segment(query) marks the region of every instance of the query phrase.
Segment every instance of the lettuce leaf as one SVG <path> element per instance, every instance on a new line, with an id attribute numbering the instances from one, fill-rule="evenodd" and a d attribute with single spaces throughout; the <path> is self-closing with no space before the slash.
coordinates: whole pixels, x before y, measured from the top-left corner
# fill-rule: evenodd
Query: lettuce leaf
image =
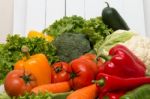
<path id="1" fill-rule="evenodd" d="M 116 31 L 110 35 L 108 35 L 102 44 L 98 42 L 95 44 L 94 49 L 96 52 L 97 53 L 101 53 L 99 51 L 107 52 L 114 46 L 119 43 L 123 43 L 130 39 L 131 39 L 131 37 L 135 35 L 135 33 L 131 31 L 119 30 Z"/>

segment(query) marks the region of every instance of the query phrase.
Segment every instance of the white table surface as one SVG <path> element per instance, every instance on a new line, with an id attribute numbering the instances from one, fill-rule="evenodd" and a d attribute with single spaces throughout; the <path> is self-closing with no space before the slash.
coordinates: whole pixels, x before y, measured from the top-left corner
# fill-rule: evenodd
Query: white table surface
<path id="1" fill-rule="evenodd" d="M 4 86 L 2 85 L 0 85 L 0 93 L 4 92 Z"/>

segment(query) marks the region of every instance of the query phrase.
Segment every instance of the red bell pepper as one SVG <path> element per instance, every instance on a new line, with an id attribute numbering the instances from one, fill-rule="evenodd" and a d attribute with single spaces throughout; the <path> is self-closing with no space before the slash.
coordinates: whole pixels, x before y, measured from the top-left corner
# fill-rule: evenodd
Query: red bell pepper
<path id="1" fill-rule="evenodd" d="M 121 45 L 118 45 L 114 46 L 111 50 L 110 48 L 109 55 L 109 59 L 108 58 L 106 55 L 106 57 L 104 57 L 102 54 L 101 57 L 103 57 L 106 59 L 107 57 L 108 61 L 105 62 L 100 69 L 99 73 L 100 72 L 106 73 L 108 74 L 117 76 L 125 78 L 136 77 L 140 77 L 145 76 L 146 71 L 145 64 L 139 59 L 128 49 L 125 46 Z"/>
<path id="2" fill-rule="evenodd" d="M 137 87 L 144 84 L 148 84 L 149 83 L 150 85 L 150 77 L 146 77 L 130 78 L 125 78 L 127 79 L 119 77 L 106 74 L 102 73 L 99 73 L 96 78 L 97 80 L 95 82 L 97 86 L 98 90 L 98 93 L 99 91 L 101 97 L 105 95 L 106 93 L 116 91 L 127 91 Z"/>
<path id="3" fill-rule="evenodd" d="M 142 66 L 142 67 L 146 69 L 146 67 L 144 63 L 135 55 L 126 47 L 122 45 L 118 44 L 119 45 L 115 46 L 112 48 L 111 49 L 109 53 L 111 55 L 115 55 L 116 52 L 117 54 L 119 50 L 124 50 L 128 52 L 134 59 L 135 57 L 136 62 Z"/>

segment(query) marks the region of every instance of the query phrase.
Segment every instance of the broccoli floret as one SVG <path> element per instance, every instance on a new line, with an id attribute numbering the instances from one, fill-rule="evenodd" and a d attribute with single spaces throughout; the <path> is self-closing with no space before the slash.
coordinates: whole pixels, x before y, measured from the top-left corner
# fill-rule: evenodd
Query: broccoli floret
<path id="1" fill-rule="evenodd" d="M 90 43 L 89 41 L 84 34 L 76 33 L 64 33 L 60 35 L 53 41 L 53 44 L 56 48 L 56 53 L 60 60 L 63 61 L 69 62 L 74 59 L 77 58 L 85 53 L 90 51 L 91 49 Z"/>

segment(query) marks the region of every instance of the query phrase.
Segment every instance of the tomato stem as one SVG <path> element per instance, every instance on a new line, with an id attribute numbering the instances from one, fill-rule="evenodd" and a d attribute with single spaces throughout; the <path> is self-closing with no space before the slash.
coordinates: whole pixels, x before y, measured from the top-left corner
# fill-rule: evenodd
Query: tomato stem
<path id="1" fill-rule="evenodd" d="M 70 78 L 72 79 L 76 77 L 77 75 L 77 74 L 73 72 L 71 73 L 70 74 Z"/>
<path id="2" fill-rule="evenodd" d="M 55 72 L 58 73 L 62 71 L 62 67 L 58 67 L 54 68 Z"/>
<path id="3" fill-rule="evenodd" d="M 30 82 L 31 80 L 30 75 L 31 77 L 31 74 L 27 74 L 24 72 L 26 72 L 24 68 L 24 71 L 23 76 L 19 76 L 25 81 L 26 84 Z"/>
<path id="4" fill-rule="evenodd" d="M 26 83 L 30 82 L 30 80 L 31 80 L 29 75 L 24 75 L 23 78 Z"/>
<path id="5" fill-rule="evenodd" d="M 58 73 L 62 71 L 63 67 L 62 68 L 63 64 L 61 62 L 60 66 L 58 66 L 55 68 L 54 69 L 56 73 Z"/>

